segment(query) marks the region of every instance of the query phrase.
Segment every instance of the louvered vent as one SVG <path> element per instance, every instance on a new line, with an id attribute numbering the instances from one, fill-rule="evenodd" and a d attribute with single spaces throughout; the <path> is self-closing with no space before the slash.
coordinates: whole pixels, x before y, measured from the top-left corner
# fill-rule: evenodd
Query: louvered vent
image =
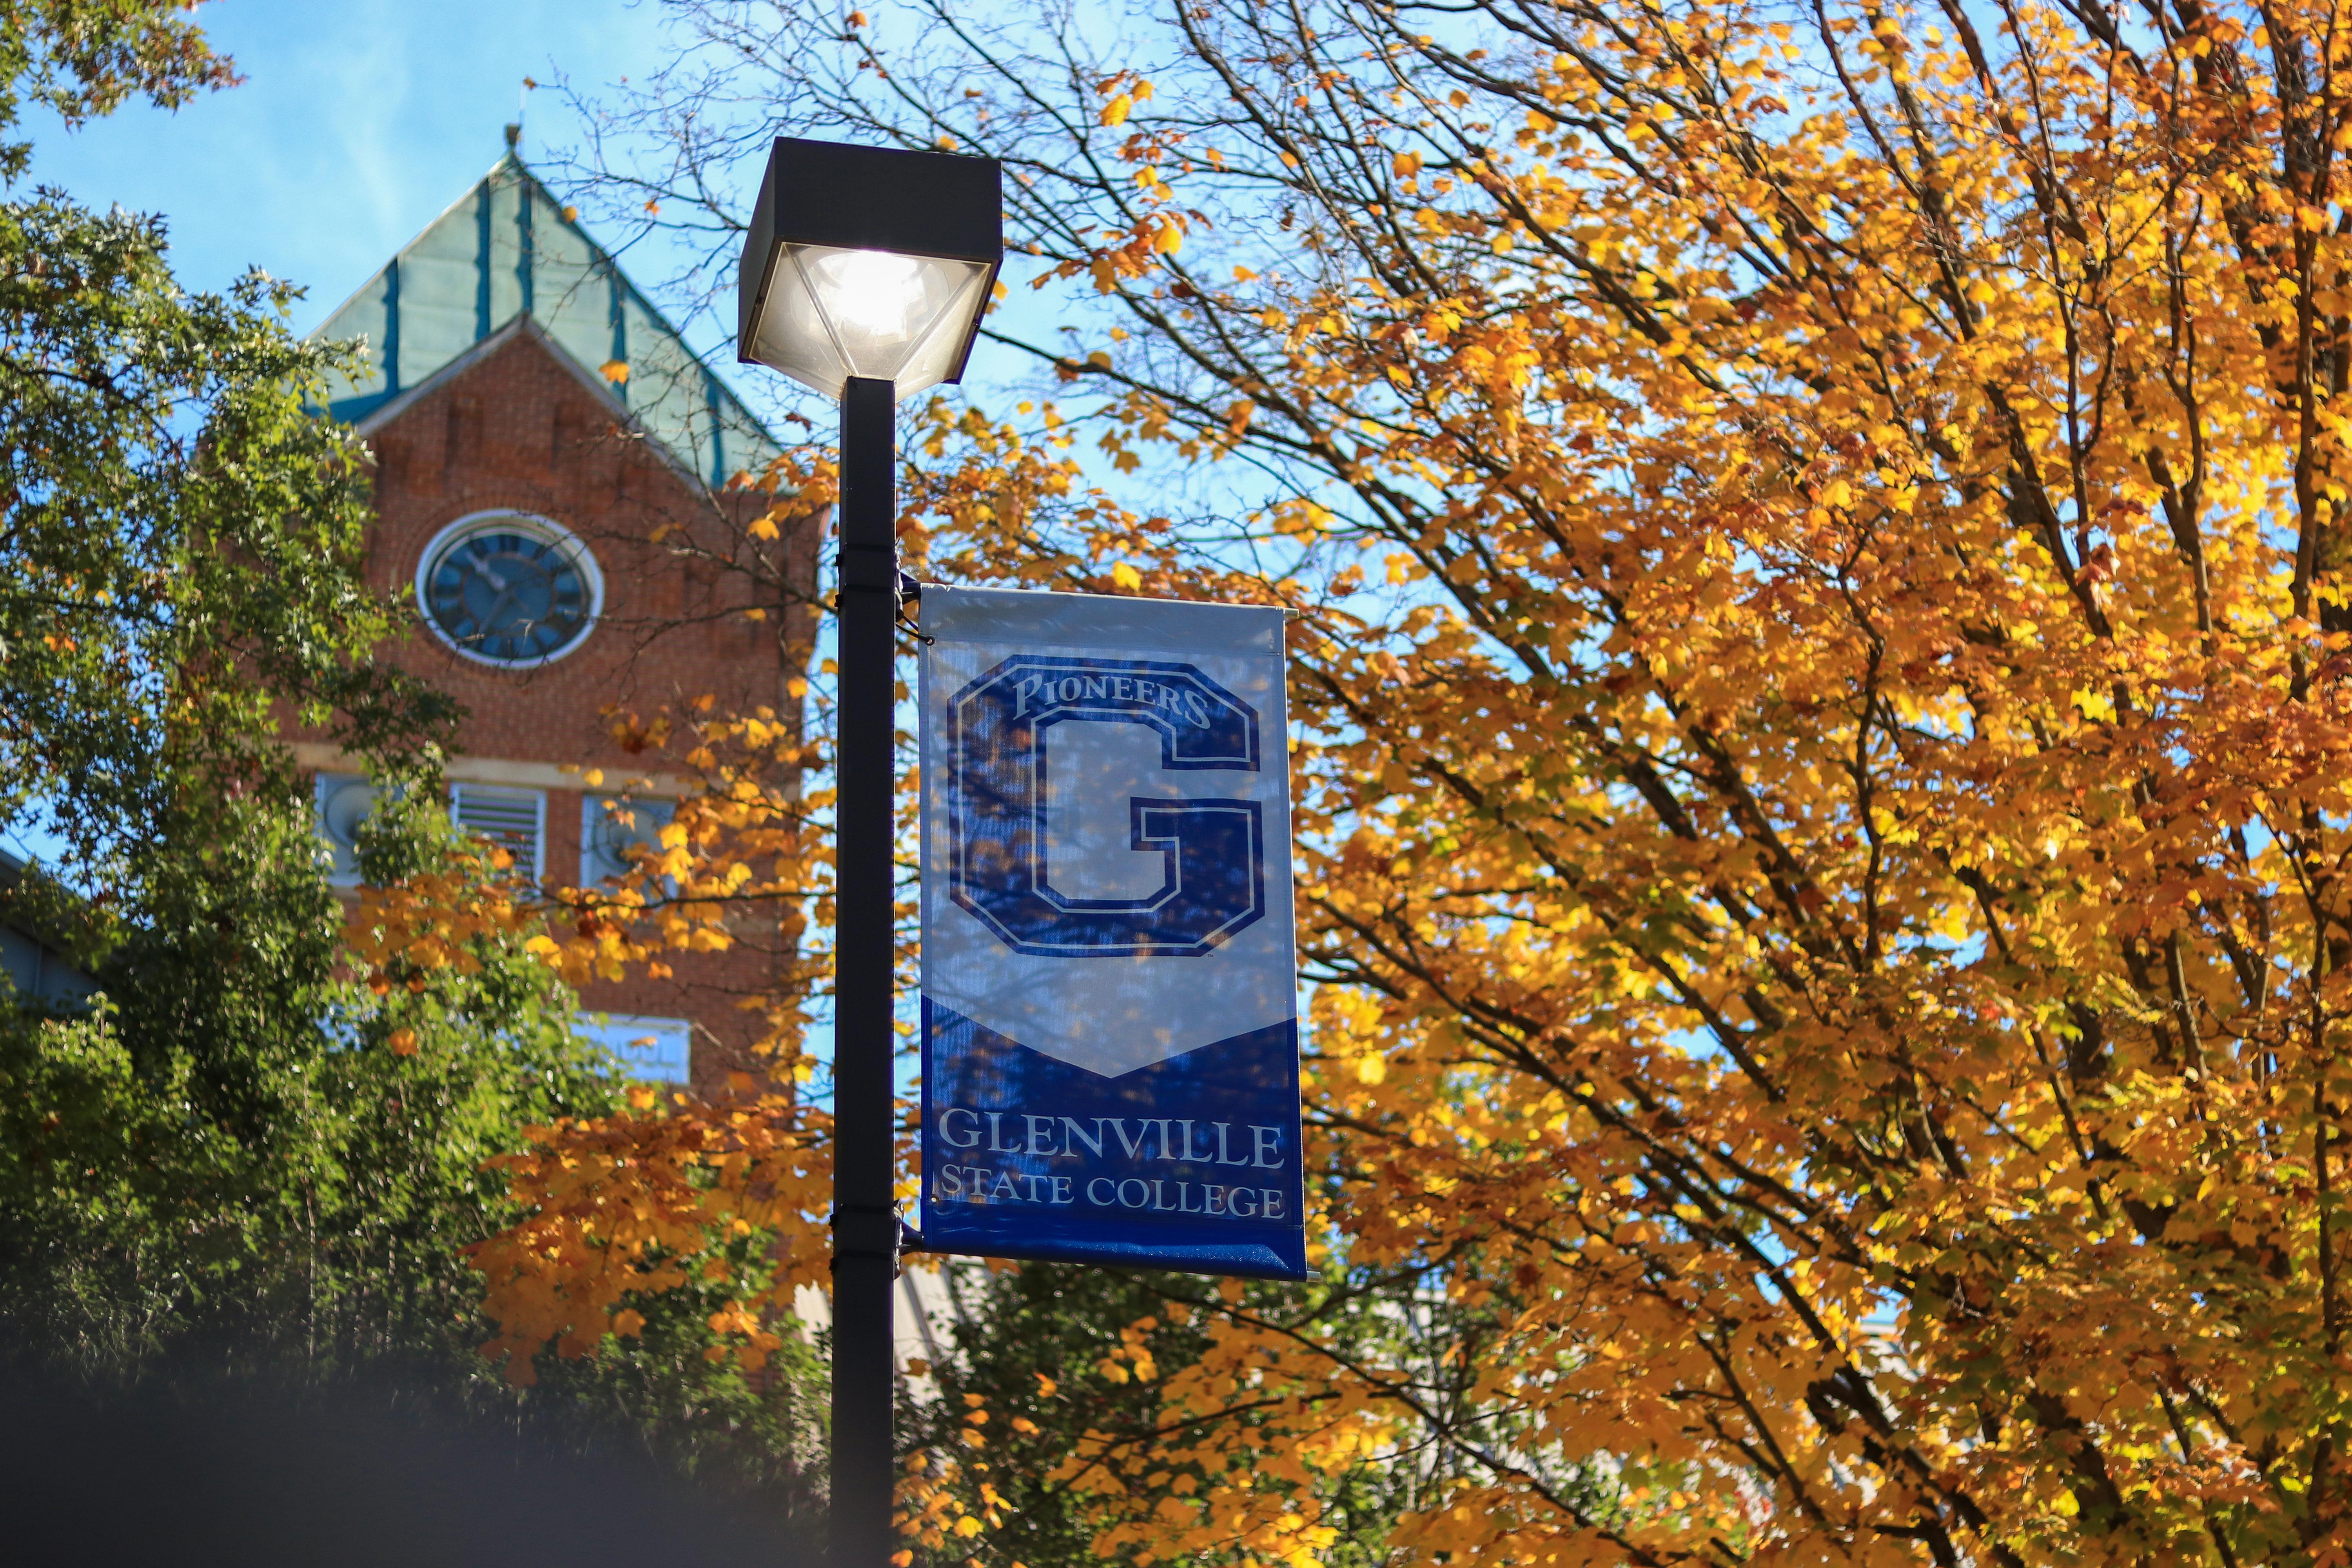
<path id="1" fill-rule="evenodd" d="M 536 881 L 543 876 L 544 797 L 542 792 L 461 783 L 452 786 L 452 816 L 457 824 L 464 832 L 490 841 L 509 851 L 516 868 Z"/>

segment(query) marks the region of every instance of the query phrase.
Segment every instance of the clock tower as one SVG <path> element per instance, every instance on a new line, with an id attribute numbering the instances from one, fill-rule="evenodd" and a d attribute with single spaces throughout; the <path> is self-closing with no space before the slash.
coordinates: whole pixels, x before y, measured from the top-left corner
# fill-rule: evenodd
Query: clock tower
<path id="1" fill-rule="evenodd" d="M 412 633 L 380 655 L 449 692 L 467 710 L 448 767 L 450 813 L 459 827 L 500 843 L 541 886 L 590 888 L 626 868 L 633 846 L 652 842 L 695 780 L 614 737 L 616 715 L 710 710 L 756 715 L 795 728 L 814 626 L 815 528 L 767 526 L 768 497 L 749 486 L 781 447 L 516 154 L 511 127 L 507 155 L 335 311 L 320 335 L 365 342 L 366 366 L 331 391 L 331 410 L 364 434 L 376 458 L 377 507 L 366 568 L 378 588 L 413 605 Z M 788 959 L 772 923 L 730 922 L 730 948 L 675 958 L 670 976 L 594 983 L 583 992 L 583 1026 L 609 1042 L 638 1076 L 718 1089 L 729 1071 L 756 1068 L 757 1002 Z M 350 849 L 373 794 L 352 760 L 315 741 L 297 749 L 316 775 L 321 832 L 336 853 L 339 879 L 355 880 Z"/>

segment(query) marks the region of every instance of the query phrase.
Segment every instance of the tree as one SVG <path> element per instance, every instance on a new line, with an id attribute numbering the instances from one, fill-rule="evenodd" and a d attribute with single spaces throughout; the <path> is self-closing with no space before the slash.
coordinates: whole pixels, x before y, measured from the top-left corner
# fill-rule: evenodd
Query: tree
<path id="1" fill-rule="evenodd" d="M 901 1443 L 924 1458 L 923 1484 L 909 1489 L 909 1522 L 921 1563 L 961 1563 L 977 1551 L 997 1560 L 1042 1564 L 1085 1562 L 1115 1548 L 1160 1545 L 1151 1531 L 1115 1531 L 1103 1540 L 1102 1518 L 1171 1492 L 1181 1497 L 1219 1482 L 1221 1468 L 1171 1457 L 1162 1429 L 1161 1372 L 1196 1368 L 1231 1331 L 1228 1308 L 1291 1331 L 1308 1324 L 1327 1342 L 1357 1355 L 1413 1356 L 1420 1326 L 1350 1284 L 1298 1287 L 1254 1283 L 1221 1295 L 1213 1282 L 1195 1278 L 1056 1264 L 987 1265 L 947 1263 L 959 1311 L 950 1327 L 950 1354 L 917 1370 L 930 1378 L 923 1397 L 901 1397 Z M 1276 1440 L 1250 1461 L 1286 1471 L 1329 1534 L 1317 1557 L 1331 1564 L 1380 1564 L 1399 1516 L 1427 1500 L 1415 1497 L 1430 1468 L 1419 1463 L 1306 1468 Z"/>
<path id="2" fill-rule="evenodd" d="M 929 574 L 1293 605 L 1302 921 L 1315 995 L 1310 1109 L 1329 1279 L 1448 1314 L 1433 1362 L 1353 1354 L 1320 1321 L 1282 1322 L 1223 1295 L 1200 1360 L 1160 1379 L 1160 1469 L 1097 1497 L 1104 1549 L 1305 1562 L 1328 1544 L 1316 1489 L 1284 1469 L 1427 1463 L 1427 1489 L 1387 1543 L 1398 1555 L 1484 1562 L 2339 1562 L 2345 1554 L 2347 825 L 2352 234 L 2337 163 L 2352 139 L 2342 19 L 2314 5 L 1181 5 L 1093 41 L 1075 10 L 1030 18 L 922 0 L 872 21 L 715 0 L 677 5 L 695 47 L 597 128 L 604 195 L 732 231 L 733 159 L 774 127 L 1005 157 L 1013 225 L 1071 334 L 1028 349 L 1066 401 L 1003 422 L 941 404 L 908 471 L 908 548 Z M 1077 434 L 1110 466 L 1089 490 Z"/>
<path id="3" fill-rule="evenodd" d="M 810 1415 L 804 1352 L 760 1385 L 698 1353 L 725 1288 L 701 1283 L 648 1305 L 645 1331 L 519 1399 L 482 1360 L 478 1279 L 463 1249 L 515 1220 L 495 1159 L 527 1146 L 526 1128 L 612 1113 L 624 1100 L 614 1062 L 574 1030 L 576 994 L 526 949 L 536 926 L 492 855 L 457 841 L 436 791 L 413 786 L 387 799 L 362 829 L 362 872 L 384 881 L 436 876 L 461 879 L 488 919 L 445 940 L 430 964 L 406 957 L 367 984 L 351 973 L 348 910 L 328 885 L 306 790 L 190 800 L 145 854 L 132 895 L 101 910 L 53 883 L 36 889 L 63 918 L 80 914 L 79 947 L 101 990 L 92 1009 L 0 1006 L 0 1352 L 104 1388 L 156 1379 L 205 1390 L 219 1373 L 316 1387 L 360 1379 L 465 1415 L 521 1425 L 570 1447 L 643 1449 L 708 1487 L 753 1494 L 787 1513 L 806 1504 Z"/>
<path id="4" fill-rule="evenodd" d="M 321 413 L 324 376 L 352 347 L 296 341 L 283 320 L 295 289 L 255 273 L 221 298 L 184 290 L 173 277 L 163 220 L 12 190 L 0 206 L 0 822 L 41 825 L 52 859 L 0 885 L 10 923 L 44 926 L 100 985 L 92 1005 L 54 1005 L 0 989 L 0 1354 L 101 1388 L 161 1381 L 212 1398 L 218 1373 L 316 1385 L 352 1378 L 588 1447 L 645 1447 L 694 1476 L 792 1508 L 806 1492 L 807 1401 L 793 1398 L 804 1352 L 758 1382 L 698 1354 L 721 1285 L 688 1287 L 648 1306 L 645 1332 L 517 1397 L 481 1359 L 478 1279 L 462 1250 L 515 1218 L 492 1158 L 527 1145 L 524 1128 L 611 1113 L 625 1101 L 614 1062 L 573 1031 L 577 997 L 527 949 L 538 928 L 497 857 L 457 839 L 441 807 L 438 747 L 456 711 L 446 699 L 372 659 L 398 623 L 361 574 L 372 477 L 365 446 Z M 0 10 L 0 139 L 31 100 L 74 125 L 137 94 L 167 108 L 236 79 L 177 4 L 49 0 Z M 480 917 L 355 973 L 350 908 L 329 885 L 310 787 L 280 736 L 289 720 L 368 760 L 384 792 L 361 854 L 368 877 L 458 889 Z M 0 140 L 0 178 L 20 179 L 29 147 Z"/>
<path id="5" fill-rule="evenodd" d="M 176 791 L 238 787 L 274 732 L 274 706 L 289 703 L 362 752 L 387 755 L 436 736 L 449 706 L 364 658 L 391 624 L 355 572 L 368 496 L 365 455 L 355 437 L 308 406 L 347 347 L 298 342 L 282 319 L 297 290 L 256 271 L 222 296 L 186 292 L 172 277 L 162 220 L 121 212 L 94 213 L 53 190 L 0 202 L 0 815 L 43 815 L 76 875 L 121 876 L 125 859 L 159 837 Z M 11 132 L 26 96 L 76 123 L 137 93 L 167 109 L 235 78 L 176 4 L 41 0 L 0 21 L 0 139 Z M 0 176 L 20 178 L 30 144 L 0 140 Z"/>
<path id="6" fill-rule="evenodd" d="M 500 1185 L 480 1169 L 527 1122 L 610 1108 L 616 1097 L 611 1065 L 572 1034 L 572 995 L 511 940 L 483 936 L 431 984 L 371 993 L 341 975 L 343 909 L 325 882 L 306 799 L 205 799 L 202 824 L 181 824 L 151 851 L 135 898 L 89 951 L 101 989 L 95 1007 L 43 1013 L 19 1000 L 0 1021 L 0 1314 L 14 1347 L 98 1380 L 131 1378 L 159 1359 L 184 1353 L 254 1370 L 290 1363 L 320 1378 L 389 1359 L 462 1364 L 473 1322 L 467 1273 L 452 1240 L 487 1233 L 503 1218 Z M 384 824 L 376 859 L 449 829 L 412 803 L 399 837 Z"/>
<path id="7" fill-rule="evenodd" d="M 198 1321 L 270 1321 L 292 1277 L 270 1272 L 288 1236 L 340 1211 L 320 1187 L 379 1188 L 362 1223 L 331 1239 L 380 1249 L 367 1317 L 383 1330 L 433 1295 L 384 1287 L 415 1272 L 382 1251 L 415 1215 L 420 1174 L 395 1159 L 340 1162 L 407 1121 L 454 1117 L 463 1133 L 425 1142 L 462 1160 L 467 1139 L 482 1137 L 481 1083 L 425 1085 L 420 1063 L 381 1063 L 320 1032 L 363 1023 L 333 995 L 341 911 L 325 884 L 307 794 L 275 731 L 293 710 L 423 784 L 449 704 L 368 660 L 392 622 L 358 572 L 368 500 L 364 450 L 309 405 L 347 348 L 296 341 L 282 320 L 295 291 L 257 272 L 223 297 L 187 292 L 173 279 L 161 220 L 90 209 L 45 189 L 0 203 L 0 820 L 48 827 L 57 861 L 6 889 L 19 913 L 47 910 L 108 990 L 95 1014 L 46 1017 L 31 998 L 12 998 L 5 1016 L 7 1314 L 29 1342 L 96 1370 L 124 1371 Z M 0 16 L 0 138 L 13 132 L 27 100 L 75 126 L 135 95 L 169 109 L 236 79 L 179 5 L 43 0 Z M 502 1092 L 546 1068 L 594 1095 L 596 1076 L 569 1044 L 499 1069 Z M 300 1284 L 313 1300 L 296 1318 L 314 1345 L 337 1271 L 313 1246 Z M 456 1273 L 425 1225 L 402 1242 L 449 1303 Z M 509 1016 L 530 1034 L 545 977 L 529 973 Z M 0 177 L 21 179 L 30 144 L 0 140 Z M 357 1098 L 398 1115 L 350 1121 Z"/>

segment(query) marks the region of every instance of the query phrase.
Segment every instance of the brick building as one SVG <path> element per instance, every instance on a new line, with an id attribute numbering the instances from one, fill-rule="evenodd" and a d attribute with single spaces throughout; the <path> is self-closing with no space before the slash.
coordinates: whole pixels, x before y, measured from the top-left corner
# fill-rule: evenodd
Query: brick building
<path id="1" fill-rule="evenodd" d="M 332 390 L 331 409 L 366 436 L 377 461 L 377 511 L 367 563 L 375 586 L 412 602 L 411 634 L 383 655 L 458 699 L 467 710 L 447 773 L 455 820 L 507 846 L 543 885 L 592 887 L 625 866 L 630 845 L 656 836 L 686 783 L 624 750 L 610 735 L 608 706 L 648 714 L 711 696 L 716 712 L 772 710 L 797 723 L 812 627 L 815 529 L 768 540 L 747 526 L 767 510 L 764 498 L 736 487 L 778 454 L 777 443 L 516 155 L 511 128 L 507 156 L 334 312 L 320 335 L 365 341 L 366 368 Z M 781 957 L 771 922 L 751 916 L 730 923 L 737 945 L 722 953 L 679 957 L 671 978 L 594 984 L 582 994 L 590 1023 L 643 1077 L 714 1087 L 746 1058 L 758 1025 L 736 1002 L 766 987 Z M 298 750 L 316 775 L 321 827 L 350 881 L 352 835 L 373 795 L 351 759 L 313 740 Z"/>

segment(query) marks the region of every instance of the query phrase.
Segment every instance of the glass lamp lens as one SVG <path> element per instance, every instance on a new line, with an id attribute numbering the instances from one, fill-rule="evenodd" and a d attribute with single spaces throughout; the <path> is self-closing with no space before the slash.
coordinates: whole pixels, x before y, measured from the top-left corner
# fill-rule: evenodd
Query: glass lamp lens
<path id="1" fill-rule="evenodd" d="M 979 263 L 877 251 L 785 245 L 777 262 L 754 339 L 754 358 L 836 398 L 849 376 L 893 381 L 899 398 L 940 382 L 950 374 L 983 302 L 988 268 Z"/>
<path id="2" fill-rule="evenodd" d="M 818 298 L 843 332 L 884 342 L 908 339 L 919 326 L 926 289 L 922 264 L 915 258 L 879 251 L 842 251 L 816 258 L 807 267 Z"/>

